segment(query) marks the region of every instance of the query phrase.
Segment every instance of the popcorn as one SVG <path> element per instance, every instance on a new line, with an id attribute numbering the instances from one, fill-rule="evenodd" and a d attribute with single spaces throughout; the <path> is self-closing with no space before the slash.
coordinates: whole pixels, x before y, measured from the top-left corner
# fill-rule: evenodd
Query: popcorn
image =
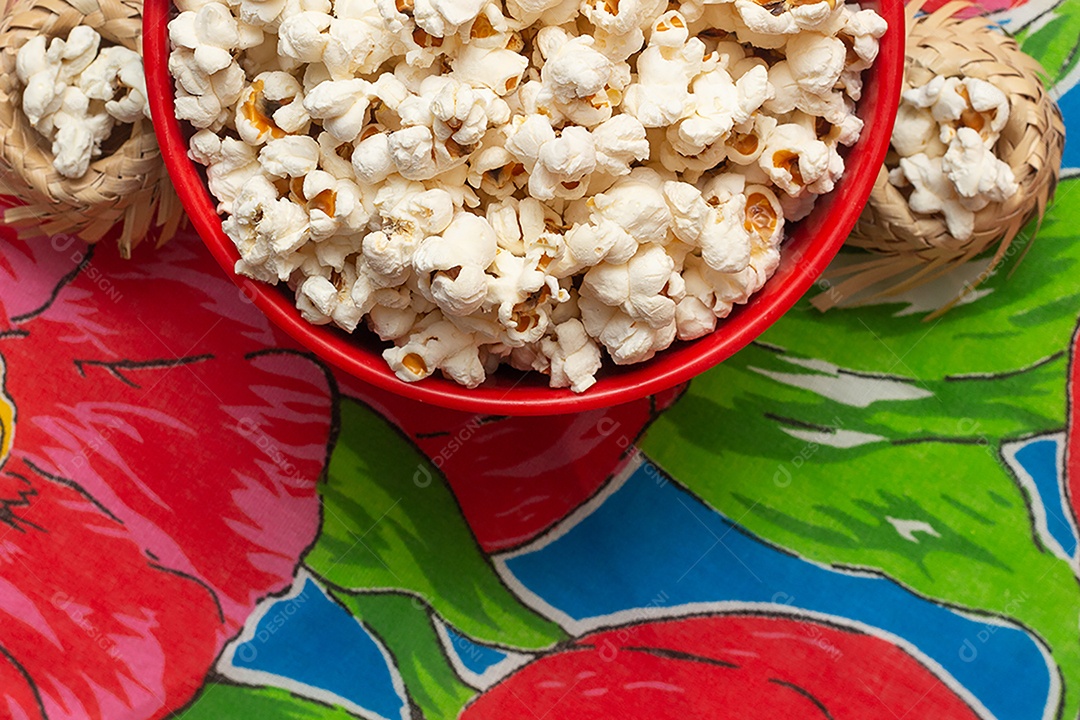
<path id="1" fill-rule="evenodd" d="M 697 38 L 689 38 L 686 22 L 677 11 L 672 11 L 660 17 L 653 26 L 653 32 L 648 45 L 637 59 L 638 82 L 627 88 L 623 101 L 624 110 L 634 116 L 647 128 L 668 126 L 679 120 L 687 110 L 690 82 L 705 69 L 705 45 Z"/>
<path id="2" fill-rule="evenodd" d="M 604 91 L 614 69 L 613 63 L 601 53 L 592 48 L 593 40 L 589 35 L 567 39 L 564 33 L 548 34 L 548 38 L 542 37 L 546 31 L 558 31 L 558 28 L 545 28 L 538 39 L 542 43 L 545 39 L 557 37 L 552 44 L 558 44 L 557 50 L 552 51 L 549 47 L 541 73 L 543 92 L 549 93 L 558 104 L 565 105 L 590 98 Z"/>
<path id="3" fill-rule="evenodd" d="M 668 181 L 663 186 L 664 196 L 673 218 L 672 229 L 678 239 L 692 248 L 700 248 L 702 257 L 708 266 L 719 272 L 735 272 L 743 270 L 749 264 L 750 250 L 750 229 L 745 227 L 746 199 L 741 187 L 735 192 L 724 192 L 706 200 L 697 188 L 687 183 Z"/>
<path id="4" fill-rule="evenodd" d="M 92 159 L 100 155 L 102 143 L 110 137 L 116 123 L 132 123 L 150 117 L 142 64 L 138 54 L 124 47 L 100 47 L 101 39 L 97 32 L 87 26 L 75 26 L 69 33 L 67 39 L 55 38 L 50 42 L 40 35 L 30 37 L 16 54 L 16 75 L 23 86 L 22 109 L 32 127 L 51 143 L 54 169 L 64 177 L 75 179 L 84 176 Z"/>
<path id="5" fill-rule="evenodd" d="M 844 7 L 845 24 L 838 37 L 846 44 L 850 46 L 858 60 L 850 65 L 851 70 L 859 71 L 869 68 L 877 57 L 879 47 L 878 40 L 887 32 L 887 24 L 881 17 L 871 10 L 860 10 L 855 13 Z"/>
<path id="6" fill-rule="evenodd" d="M 376 199 L 374 208 L 383 221 L 380 231 L 370 233 L 363 239 L 363 254 L 372 270 L 386 281 L 386 285 L 396 285 L 409 276 L 413 266 L 413 256 L 418 246 L 425 238 L 444 232 L 453 218 L 454 206 L 449 194 L 441 190 L 423 190 L 404 180 L 395 189 L 403 193 L 396 197 L 380 194 Z"/>
<path id="7" fill-rule="evenodd" d="M 475 87 L 481 87 L 489 89 L 502 97 L 517 88 L 528 65 L 527 59 L 516 52 L 505 48 L 494 49 L 467 44 L 451 62 L 453 72 L 458 79 Z"/>
<path id="8" fill-rule="evenodd" d="M 843 42 L 835 37 L 809 32 L 793 36 L 786 45 L 785 52 L 792 78 L 801 90 L 817 95 L 827 94 L 836 85 L 845 66 L 846 49 Z"/>
<path id="9" fill-rule="evenodd" d="M 648 159 L 650 150 L 644 126 L 631 115 L 620 114 L 598 125 L 592 132 L 592 139 L 596 154 L 596 165 L 599 170 L 613 176 L 621 176 L 631 173 L 630 165 L 635 161 Z"/>
<path id="10" fill-rule="evenodd" d="M 593 196 L 587 222 L 575 224 L 565 235 L 565 248 L 561 256 L 551 265 L 551 273 L 558 277 L 569 277 L 601 263 L 624 264 L 634 255 L 640 243 L 651 242 L 662 243 L 666 238 L 671 216 L 663 196 L 659 191 L 657 173 L 646 168 L 637 168 L 630 175 L 619 179 L 607 192 Z"/>
<path id="11" fill-rule="evenodd" d="M 318 165 L 319 151 L 318 143 L 312 137 L 291 135 L 277 139 L 273 139 L 267 143 L 259 154 L 259 160 L 264 170 L 268 175 L 276 177 L 302 177 L 314 171 Z"/>
<path id="12" fill-rule="evenodd" d="M 78 80 L 78 86 L 88 98 L 105 102 L 106 112 L 119 122 L 132 123 L 141 118 L 150 118 L 142 61 L 138 54 L 121 46 L 104 48 L 95 60 L 83 70 Z"/>
<path id="13" fill-rule="evenodd" d="M 220 201 L 218 208 L 219 212 L 231 213 L 233 203 L 249 179 L 262 174 L 262 168 L 251 145 L 232 138 L 221 139 L 210 130 L 201 130 L 192 137 L 190 155 L 197 161 L 207 166 L 208 185 L 212 195 Z"/>
<path id="14" fill-rule="evenodd" d="M 1016 192 L 1018 188 L 1011 169 L 1007 164 L 995 156 L 991 149 L 987 148 L 978 132 L 971 128 L 961 127 L 942 160 L 942 171 L 955 187 L 958 194 L 964 198 L 972 199 L 981 197 L 989 201 L 1002 201 Z"/>
<path id="15" fill-rule="evenodd" d="M 446 320 L 436 311 L 427 316 L 415 326 L 407 342 L 383 352 L 383 356 L 400 379 L 411 382 L 428 377 L 436 370 L 440 370 L 455 382 L 470 388 L 478 386 L 486 378 L 486 372 L 480 360 L 477 346 L 471 334 L 464 332 L 452 323 Z"/>
<path id="16" fill-rule="evenodd" d="M 976 78 L 963 78 L 938 76 L 926 85 L 906 91 L 903 95 L 903 102 L 919 108 L 928 108 L 935 121 L 941 125 L 940 140 L 947 145 L 961 127 L 970 128 L 979 134 L 985 144 L 992 147 L 996 142 L 1009 117 L 1009 103 L 1004 93 L 990 83 Z"/>
<path id="17" fill-rule="evenodd" d="M 596 383 L 595 374 L 602 366 L 601 353 L 598 346 L 588 334 L 582 322 L 576 319 L 571 319 L 555 327 L 553 334 L 555 338 L 545 338 L 542 343 L 542 352 L 549 360 L 549 371 L 551 378 L 551 386 L 556 388 L 569 387 L 575 393 L 583 392 Z"/>
<path id="18" fill-rule="evenodd" d="M 332 322 L 350 332 L 355 329 L 367 311 L 355 302 L 353 289 L 357 283 L 357 271 L 355 265 L 345 265 L 340 271 L 333 274 L 333 280 L 317 275 L 308 276 L 297 288 L 297 306 L 305 320 L 314 324 L 325 324 Z"/>
<path id="19" fill-rule="evenodd" d="M 279 198 L 276 188 L 263 176 L 255 175 L 245 183 L 233 204 L 233 212 L 223 222 L 223 229 L 234 242 L 241 256 L 235 271 L 269 282 L 286 281 L 303 258 L 290 257 L 309 237 L 307 212 L 287 198 Z"/>
<path id="20" fill-rule="evenodd" d="M 432 36 L 441 38 L 454 33 L 462 26 L 473 21 L 479 14 L 486 0 L 415 0 L 413 15 L 416 25 Z"/>
<path id="21" fill-rule="evenodd" d="M 303 105 L 303 93 L 300 83 L 290 74 L 278 71 L 260 73 L 251 84 L 242 91 L 234 121 L 238 133 L 246 143 L 256 146 L 264 143 L 271 138 L 280 138 L 289 132 L 304 132 L 310 124 L 311 119 Z"/>
<path id="22" fill-rule="evenodd" d="M 1008 97 L 992 84 L 979 79 L 937 76 L 928 83 L 904 92 L 892 138 L 893 148 L 900 157 L 898 166 L 889 172 L 889 180 L 896 186 L 913 188 L 907 203 L 914 212 L 926 214 L 940 214 L 945 220 L 949 233 L 958 240 L 966 240 L 973 234 L 975 213 L 993 202 L 1003 202 L 1020 190 L 1010 166 L 995 155 L 994 148 L 1009 117 Z"/>
<path id="23" fill-rule="evenodd" d="M 636 320 L 619 308 L 608 305 L 596 298 L 584 296 L 579 300 L 582 322 L 588 334 L 598 340 L 606 349 L 613 362 L 619 365 L 633 364 L 651 359 L 657 352 L 670 346 L 677 334 L 677 327 L 674 320 L 657 328 L 643 321 Z"/>
<path id="24" fill-rule="evenodd" d="M 282 12 L 286 4 L 286 0 L 241 0 L 239 4 L 239 16 L 242 22 L 257 26 L 269 25 L 275 21 Z"/>
<path id="25" fill-rule="evenodd" d="M 227 5 L 217 2 L 208 2 L 195 11 L 183 12 L 169 24 L 169 36 L 174 47 L 185 48 L 191 50 L 195 66 L 205 75 L 211 75 L 228 67 L 234 62 L 232 52 L 240 44 L 239 24 Z"/>
<path id="26" fill-rule="evenodd" d="M 330 27 L 332 18 L 326 14 L 309 11 L 305 11 L 285 19 L 278 28 L 278 53 L 302 63 L 320 62 L 330 38 L 325 34 Z"/>
<path id="27" fill-rule="evenodd" d="M 366 124 L 371 96 L 372 84 L 360 79 L 323 81 L 315 86 L 304 96 L 303 107 L 312 118 L 322 121 L 322 125 L 327 132 L 342 142 L 352 142 L 358 137 L 362 128 Z"/>
<path id="28" fill-rule="evenodd" d="M 435 273 L 421 287 L 425 297 L 436 303 L 446 314 L 460 316 L 468 315 L 480 307 L 487 295 L 487 280 L 484 270 L 494 261 L 497 245 L 494 232 L 485 219 L 467 212 L 457 213 L 441 235 L 428 236 L 419 246 L 412 259 L 413 266 L 418 273 Z"/>
<path id="29" fill-rule="evenodd" d="M 804 126 L 796 123 L 785 123 L 777 126 L 770 134 L 764 150 L 759 158 L 758 164 L 766 173 L 772 182 L 791 196 L 797 196 L 807 189 L 818 194 L 831 191 L 832 185 L 842 169 L 835 166 L 830 155 L 829 148 Z"/>
<path id="30" fill-rule="evenodd" d="M 362 322 L 390 346 L 382 356 L 400 379 L 411 383 L 437 372 L 470 388 L 479 385 L 502 364 L 550 375 L 550 385 L 582 393 L 594 384 L 606 356 L 617 365 L 643 362 L 678 340 L 699 338 L 760 289 L 777 268 L 786 223 L 810 213 L 816 196 L 831 190 L 844 168 L 840 149 L 857 141 L 863 122 L 852 112 L 885 26 L 872 11 L 854 10 L 835 0 L 666 4 L 661 0 L 231 0 L 183 0 L 171 31 L 178 114 L 200 129 L 191 137 L 190 156 L 204 165 L 228 234 L 240 252 L 237 272 L 292 288 L 302 318 L 353 332 Z M 893 175 L 929 207 L 948 189 L 949 212 L 957 215 L 1008 191 L 1014 181 L 987 153 L 1008 109 L 986 87 L 942 83 L 911 97 L 906 111 L 917 123 L 900 144 L 913 150 L 910 181 L 901 169 Z M 26 74 L 40 73 L 38 106 L 53 113 L 65 101 L 52 96 L 63 66 L 28 57 Z M 120 56 L 94 69 L 122 105 L 142 88 L 122 77 Z"/>
<path id="31" fill-rule="evenodd" d="M 359 74 L 369 74 L 375 72 L 379 66 L 401 52 L 403 45 L 396 36 L 386 31 L 377 4 L 369 0 L 348 0 L 335 3 L 335 17 L 331 18 L 326 37 L 322 60 L 333 80 L 347 80 Z"/>

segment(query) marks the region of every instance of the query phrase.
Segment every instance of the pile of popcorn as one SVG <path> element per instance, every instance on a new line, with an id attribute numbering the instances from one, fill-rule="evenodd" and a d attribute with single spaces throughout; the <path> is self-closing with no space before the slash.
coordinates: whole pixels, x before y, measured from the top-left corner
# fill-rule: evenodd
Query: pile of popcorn
<path id="1" fill-rule="evenodd" d="M 43 35 L 32 36 L 16 53 L 16 72 L 22 87 L 22 110 L 33 128 L 51 143 L 54 169 L 66 178 L 76 179 L 85 175 L 92 160 L 100 156 L 102 144 L 111 136 L 117 124 L 130 124 L 143 117 L 149 117 L 142 60 L 136 52 L 121 46 L 101 47 L 101 36 L 89 26 L 75 26 L 65 39 L 55 38 L 50 41 Z"/>
<path id="2" fill-rule="evenodd" d="M 943 215 L 950 235 L 959 240 L 968 240 L 974 232 L 975 213 L 993 202 L 1002 202 L 1018 192 L 1019 186 L 1009 165 L 996 155 L 995 150 L 1001 132 L 1008 122 L 1010 105 L 1007 95 L 991 83 L 980 79 L 937 76 L 926 84 L 903 93 L 892 137 L 892 146 L 898 158 L 888 178 L 897 188 L 910 188 L 909 205 L 915 213 Z"/>
<path id="3" fill-rule="evenodd" d="M 179 0 L 181 14 L 170 23 L 170 69 L 177 82 L 177 115 L 199 129 L 190 140 L 190 155 L 207 168 L 208 183 L 240 254 L 236 271 L 270 283 L 287 282 L 305 319 L 353 331 L 362 322 L 392 345 L 382 355 L 401 379 L 414 382 L 438 371 L 464 386 L 475 387 L 501 364 L 550 374 L 550 385 L 582 392 L 593 384 L 604 353 L 617 365 L 643 362 L 676 341 L 699 338 L 764 284 L 777 267 L 785 223 L 808 215 L 818 195 L 831 191 L 845 167 L 840 149 L 857 141 L 863 124 L 853 111 L 887 25 L 875 12 L 829 0 L 681 0 L 346 0 Z"/>

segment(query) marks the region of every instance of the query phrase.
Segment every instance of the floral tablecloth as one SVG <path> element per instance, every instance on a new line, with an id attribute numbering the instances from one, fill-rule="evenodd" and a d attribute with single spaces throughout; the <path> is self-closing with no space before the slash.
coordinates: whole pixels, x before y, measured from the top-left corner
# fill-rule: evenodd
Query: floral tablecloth
<path id="1" fill-rule="evenodd" d="M 748 349 L 685 387 L 625 406 L 562 418 L 524 419 L 467 415 L 407 402 L 334 373 L 277 331 L 228 281 L 191 233 L 154 252 L 146 242 L 127 263 L 105 244 L 91 249 L 64 235 L 25 243 L 4 229 L 0 249 L 0 718 L 40 720 L 490 718 L 1076 718 L 1080 709 L 1080 592 L 1076 517 L 1080 492 L 1080 370 L 1074 361 L 1080 290 L 1080 178 L 1064 180 L 1036 240 L 1029 230 L 966 304 L 928 323 L 926 311 L 987 269 L 987 259 L 888 304 L 818 313 L 805 300 Z M 1034 1 L 1014 7 L 987 7 L 1044 63 L 1072 129 L 1080 133 L 1080 0 Z M 1066 177 L 1080 169 L 1080 142 L 1066 146 Z"/>

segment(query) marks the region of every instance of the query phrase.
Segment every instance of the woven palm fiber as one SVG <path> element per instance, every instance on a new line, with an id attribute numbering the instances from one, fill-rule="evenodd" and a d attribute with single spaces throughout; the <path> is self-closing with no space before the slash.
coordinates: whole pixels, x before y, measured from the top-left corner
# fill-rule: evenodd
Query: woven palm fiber
<path id="1" fill-rule="evenodd" d="M 183 215 L 165 169 L 150 121 L 142 118 L 130 126 L 117 125 L 101 156 L 92 162 L 84 177 L 68 180 L 53 169 L 50 143 L 32 127 L 22 110 L 21 87 L 15 71 L 17 50 L 35 34 L 64 38 L 75 25 L 86 25 L 98 31 L 105 44 L 121 45 L 141 53 L 141 2 L 137 0 L 14 0 L 0 23 L 0 159 L 5 167 L 0 170 L 0 191 L 26 203 L 5 211 L 4 221 L 31 235 L 73 234 L 94 243 L 116 226 L 120 227 L 118 241 L 121 256 L 129 257 L 132 249 L 155 225 L 159 245 L 174 235 Z"/>
<path id="2" fill-rule="evenodd" d="M 995 147 L 996 154 L 1012 168 L 1020 191 L 1002 202 L 993 202 L 976 214 L 973 235 L 961 241 L 949 234 L 943 215 L 913 213 L 903 192 L 888 181 L 888 171 L 898 163 L 895 153 L 890 153 L 858 222 L 846 245 L 871 251 L 867 259 L 831 273 L 832 290 L 813 299 L 814 305 L 823 310 L 837 305 L 854 306 L 892 296 L 936 278 L 997 246 L 996 253 L 985 271 L 963 289 L 966 294 L 988 277 L 1006 255 L 1023 226 L 1034 216 L 1041 221 L 1058 181 L 1064 144 L 1064 125 L 1060 111 L 1045 90 L 1040 64 L 1022 52 L 1014 40 L 984 18 L 960 20 L 952 17 L 968 3 L 949 3 L 932 14 L 916 17 L 921 2 L 909 6 L 904 90 L 924 85 L 937 75 L 986 79 L 1010 97 L 1010 116 Z M 939 310 L 939 314 L 963 298 L 962 294 Z"/>

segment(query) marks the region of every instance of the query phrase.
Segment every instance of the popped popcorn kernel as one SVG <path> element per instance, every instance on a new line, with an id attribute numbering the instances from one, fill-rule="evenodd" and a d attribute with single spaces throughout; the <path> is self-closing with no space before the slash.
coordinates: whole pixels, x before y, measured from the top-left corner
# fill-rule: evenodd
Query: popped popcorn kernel
<path id="1" fill-rule="evenodd" d="M 958 240 L 967 240 L 973 235 L 975 214 L 993 202 L 1002 202 L 1020 191 L 1011 167 L 995 153 L 995 147 L 1009 118 L 1010 106 L 1007 95 L 992 84 L 981 79 L 937 76 L 925 85 L 913 88 L 903 93 L 891 143 L 899 158 L 898 165 L 889 174 L 890 183 L 909 192 L 908 201 L 911 209 L 920 214 L 939 214 L 945 219 L 949 234 Z"/>

